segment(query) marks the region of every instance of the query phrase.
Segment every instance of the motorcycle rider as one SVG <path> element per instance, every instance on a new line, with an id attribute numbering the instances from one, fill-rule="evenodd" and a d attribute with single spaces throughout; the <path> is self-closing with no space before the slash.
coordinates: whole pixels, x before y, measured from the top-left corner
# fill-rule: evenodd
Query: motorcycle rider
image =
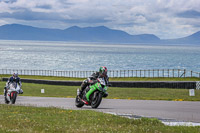
<path id="1" fill-rule="evenodd" d="M 8 80 L 5 87 L 4 88 L 4 96 L 6 96 L 7 90 L 9 88 L 9 84 L 13 82 L 17 82 L 15 83 L 19 84 L 20 87 L 19 94 L 23 94 L 23 90 L 21 88 L 22 85 L 21 80 L 18 75 L 18 73 L 13 73 L 13 74 Z"/>
<path id="2" fill-rule="evenodd" d="M 106 85 L 108 85 L 109 79 L 108 75 L 107 74 L 107 68 L 105 66 L 101 66 L 99 69 L 99 71 L 94 73 L 88 78 L 82 82 L 81 86 L 80 95 L 81 95 L 83 91 L 84 91 L 87 86 L 92 85 L 96 83 L 98 78 L 104 78 L 104 79 L 106 83 Z M 107 93 L 105 97 L 108 95 Z"/>

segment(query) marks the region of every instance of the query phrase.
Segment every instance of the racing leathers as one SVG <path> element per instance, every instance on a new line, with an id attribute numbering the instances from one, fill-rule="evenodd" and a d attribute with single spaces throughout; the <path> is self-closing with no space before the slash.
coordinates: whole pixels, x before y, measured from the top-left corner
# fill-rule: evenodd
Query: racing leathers
<path id="1" fill-rule="evenodd" d="M 15 77 L 13 76 L 9 78 L 7 82 L 5 87 L 4 88 L 4 96 L 6 96 L 7 90 L 8 88 L 9 90 L 9 84 L 15 82 L 18 84 L 19 84 L 20 88 L 19 92 L 17 93 L 22 94 L 23 94 L 23 90 L 21 88 L 22 85 L 21 80 L 19 77 Z"/>
<path id="2" fill-rule="evenodd" d="M 80 93 L 82 93 L 85 89 L 87 86 L 92 85 L 96 83 L 98 78 L 104 78 L 104 79 L 106 83 L 107 86 L 109 82 L 109 77 L 106 75 L 103 76 L 100 72 L 96 72 L 94 73 L 88 78 L 82 82 L 81 87 Z"/>

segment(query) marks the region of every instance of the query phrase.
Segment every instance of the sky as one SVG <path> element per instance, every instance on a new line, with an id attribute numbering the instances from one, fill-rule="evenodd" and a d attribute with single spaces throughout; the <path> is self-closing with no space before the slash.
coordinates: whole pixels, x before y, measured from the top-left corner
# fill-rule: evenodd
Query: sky
<path id="1" fill-rule="evenodd" d="M 112 29 L 122 30 L 132 35 L 145 34 L 153 34 L 162 39 L 168 39 L 179 38 L 187 36 L 192 34 L 200 30 L 200 0 L 0 0 L 0 25 L 11 24 L 20 24 L 43 28 L 60 29 L 65 29 L 73 26 L 86 27 L 105 26 Z"/>

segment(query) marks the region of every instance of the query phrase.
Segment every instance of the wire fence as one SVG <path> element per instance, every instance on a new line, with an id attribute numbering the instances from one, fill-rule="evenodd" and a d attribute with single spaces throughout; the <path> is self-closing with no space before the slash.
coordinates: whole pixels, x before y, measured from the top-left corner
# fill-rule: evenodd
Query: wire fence
<path id="1" fill-rule="evenodd" d="M 108 76 L 111 77 L 196 77 L 200 78 L 200 72 L 189 71 L 185 69 L 155 69 L 151 70 L 112 70 L 108 71 Z M 95 72 L 96 71 L 65 71 L 47 70 L 28 70 L 10 69 L 0 69 L 0 74 L 13 74 L 14 72 L 19 74 L 20 75 L 25 75 L 44 76 L 49 76 L 66 77 L 85 78 L 90 76 L 91 74 Z"/>

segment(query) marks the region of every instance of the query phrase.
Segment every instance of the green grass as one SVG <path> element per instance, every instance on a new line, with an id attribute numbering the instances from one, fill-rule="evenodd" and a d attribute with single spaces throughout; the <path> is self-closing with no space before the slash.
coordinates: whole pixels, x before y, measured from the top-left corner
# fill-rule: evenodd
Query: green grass
<path id="1" fill-rule="evenodd" d="M 90 132 L 92 133 L 99 132 L 130 133 L 188 133 L 200 133 L 200 127 L 173 126 L 173 127 L 163 125 L 161 122 L 156 119 L 150 119 L 144 118 L 135 120 L 109 114 L 105 114 L 100 112 L 85 110 L 67 110 L 55 108 L 33 107 L 28 107 L 8 105 L 0 105 L 0 132 L 6 132 L 29 133 L 59 133 L 63 132 L 72 133 L 86 133 Z"/>
<path id="2" fill-rule="evenodd" d="M 200 81 L 200 78 L 193 77 L 191 78 L 192 77 L 182 78 L 161 78 L 163 77 L 157 78 L 142 78 L 130 77 L 128 78 L 110 78 L 110 81 Z M 36 79 L 51 80 L 61 80 L 76 81 L 82 81 L 86 78 L 76 78 L 62 77 L 46 76 L 34 76 L 20 75 L 20 78 L 32 79 Z M 9 77 L 12 75 L 0 75 L 1 79 L 3 77 Z"/>
<path id="3" fill-rule="evenodd" d="M 195 101 L 200 101 L 200 90 L 195 90 L 195 96 L 189 96 L 189 90 L 187 89 L 179 89 L 159 88 L 125 88 L 113 87 L 109 87 L 108 90 L 109 96 L 106 98 L 113 99 L 131 99 L 150 100 L 166 100 Z M 65 86 L 51 85 L 39 84 L 23 83 L 22 88 L 24 91 L 24 96 L 32 96 L 51 97 L 65 97 L 72 98 L 76 96 L 76 89 L 80 86 Z M 3 94 L 3 88 L 5 84 L 5 82 L 0 82 L 0 88 L 2 88 L 2 91 L 0 91 L 0 94 Z M 41 89 L 45 89 L 45 93 L 43 94 L 41 93 Z"/>
<path id="4" fill-rule="evenodd" d="M 195 133 L 200 133 L 200 127 L 192 127 L 178 126 L 172 127 L 163 125 L 161 122 L 156 119 L 150 119 L 144 118 L 135 120 L 98 112 L 85 110 L 65 110 L 56 108 L 28 107 L 8 105 L 0 105 L 0 132 L 17 132 L 21 133 L 32 132 L 36 133 L 43 132 L 53 133 L 54 132 L 72 132 L 76 133 L 89 132 L 114 132 L 125 133 L 129 132 L 142 133 L 153 133 L 157 132 L 162 133 L 186 133 L 190 132 Z M 200 101 L 200 90 L 195 90 L 195 97 L 190 97 L 187 89 L 177 89 L 155 88 L 124 88 L 110 87 L 108 90 L 109 94 L 108 98 L 120 99 L 124 99 L 163 100 L 175 100 L 196 101 Z M 23 83 L 24 96 L 32 96 L 65 97 L 76 97 L 76 92 L 77 86 L 63 86 L 51 85 L 39 84 Z M 47 77 L 37 77 L 20 77 L 23 78 L 41 79 L 52 80 L 84 80 L 82 79 L 73 78 Z M 114 79 L 114 78 L 110 80 L 117 81 L 128 81 L 137 80 L 134 78 L 118 78 Z M 1 94 L 3 94 L 3 87 L 5 86 L 5 82 L 0 82 L 0 88 L 2 88 Z M 146 78 L 142 79 L 138 78 L 138 81 L 148 81 L 153 79 Z M 45 93 L 41 95 L 41 89 L 45 89 Z M 163 79 L 158 78 L 153 80 L 162 81 Z M 194 81 L 198 79 L 188 79 L 188 81 Z M 177 79 L 169 79 L 173 81 L 175 80 L 180 81 Z"/>
<path id="5" fill-rule="evenodd" d="M 200 90 L 195 90 L 195 96 L 189 96 L 189 90 L 185 89 L 178 89 L 160 88 L 119 88 L 115 87 L 117 88 L 110 88 L 110 90 L 108 91 L 110 95 L 109 94 L 109 98 L 120 99 L 129 99 L 146 100 L 162 100 L 185 101 L 200 101 Z"/>

